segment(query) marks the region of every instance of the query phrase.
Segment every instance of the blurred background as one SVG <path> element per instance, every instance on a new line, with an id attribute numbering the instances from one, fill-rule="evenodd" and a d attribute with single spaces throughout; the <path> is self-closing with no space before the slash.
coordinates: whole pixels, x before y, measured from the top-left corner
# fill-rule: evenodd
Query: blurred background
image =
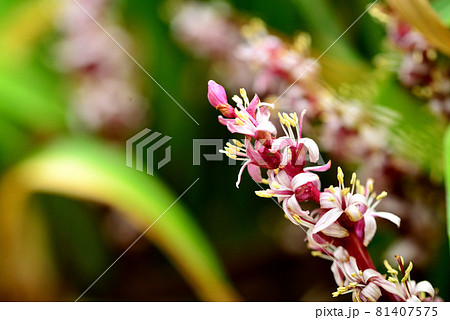
<path id="1" fill-rule="evenodd" d="M 378 1 L 317 63 L 313 63 L 372 3 L 361 0 L 200 1 L 86 0 L 2 0 L 0 6 L 0 300 L 5 301 L 74 301 L 83 294 L 80 301 L 348 301 L 349 297 L 331 298 L 336 287 L 330 269 L 330 262 L 312 257 L 304 243 L 305 233 L 284 219 L 281 209 L 272 201 L 256 197 L 257 186 L 245 173 L 239 189 L 234 186 L 239 168 L 224 161 L 209 162 L 202 158 L 201 165 L 193 165 L 193 139 L 231 139 L 231 135 L 217 121 L 217 113 L 207 102 L 207 81 L 212 78 L 226 87 L 229 97 L 243 87 L 277 106 L 278 111 L 308 111 L 303 134 L 318 141 L 324 161 L 332 160 L 333 168 L 323 175 L 323 186 L 335 183 L 336 166 L 342 166 L 348 177 L 355 170 L 362 179 L 375 178 L 375 191 L 389 191 L 382 208 L 402 217 L 401 229 L 379 220 L 378 231 L 368 249 L 381 273 L 385 272 L 381 261 L 399 254 L 414 263 L 413 280 L 430 280 L 444 300 L 450 299 L 449 253 L 445 211 L 445 152 L 444 136 L 450 114 L 450 0 L 423 1 Z M 172 161 L 151 176 L 125 166 L 125 141 L 146 127 L 171 137 Z M 168 208 L 168 212 L 85 293 L 86 289 Z M 214 153 L 214 148 L 204 147 L 203 153 Z M 174 200 L 191 187 L 172 207 Z M 151 76 L 174 98 L 162 90 Z M 188 111 L 183 112 L 174 100 Z"/>

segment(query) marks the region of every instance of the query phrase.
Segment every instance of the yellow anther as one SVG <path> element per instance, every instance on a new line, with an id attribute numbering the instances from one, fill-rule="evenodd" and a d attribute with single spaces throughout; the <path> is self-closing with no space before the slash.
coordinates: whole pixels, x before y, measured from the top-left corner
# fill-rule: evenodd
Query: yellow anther
<path id="1" fill-rule="evenodd" d="M 419 297 L 421 301 L 425 300 L 426 296 L 425 292 L 419 292 Z"/>
<path id="2" fill-rule="evenodd" d="M 292 113 L 290 114 L 295 124 L 296 125 L 297 125 L 299 120 L 298 121 L 298 117 L 296 113 Z"/>
<path id="3" fill-rule="evenodd" d="M 350 191 L 350 188 L 345 188 L 341 190 L 341 192 L 342 196 L 346 196 Z"/>
<path id="4" fill-rule="evenodd" d="M 373 179 L 368 179 L 367 183 L 368 185 L 368 193 L 371 193 L 373 190 L 373 183 L 374 183 Z"/>
<path id="5" fill-rule="evenodd" d="M 353 282 L 349 283 L 349 285 L 350 288 L 355 288 L 356 287 L 358 283 L 356 282 Z"/>
<path id="6" fill-rule="evenodd" d="M 315 251 L 311 251 L 311 255 L 315 257 L 319 257 L 322 256 L 322 252 L 321 251 L 313 250 Z"/>
<path id="7" fill-rule="evenodd" d="M 398 279 L 394 277 L 390 276 L 389 278 L 388 276 L 388 281 L 392 283 L 398 283 Z"/>
<path id="8" fill-rule="evenodd" d="M 376 198 L 376 200 L 380 200 L 387 196 L 387 192 L 385 191 L 383 191 L 383 192 L 379 194 Z"/>
<path id="9" fill-rule="evenodd" d="M 232 140 L 235 145 L 242 148 L 243 146 L 244 148 L 244 144 L 242 144 L 239 140 L 234 139 Z"/>
<path id="10" fill-rule="evenodd" d="M 292 119 L 285 113 L 283 113 L 284 124 L 287 126 L 292 126 L 292 121 L 291 123 Z"/>
<path id="11" fill-rule="evenodd" d="M 272 187 L 276 189 L 278 189 L 282 186 L 280 184 L 276 182 L 272 182 Z"/>
<path id="12" fill-rule="evenodd" d="M 359 270 L 358 274 L 360 275 L 358 276 L 363 276 L 363 271 L 361 270 Z"/>
<path id="13" fill-rule="evenodd" d="M 363 186 L 359 186 L 359 191 L 358 189 L 359 193 L 360 194 L 365 195 L 365 188 Z"/>
<path id="14" fill-rule="evenodd" d="M 284 125 L 289 125 L 287 124 L 286 124 L 286 120 L 284 119 L 282 114 L 279 112 L 278 115 L 279 119 L 281 124 Z"/>
<path id="15" fill-rule="evenodd" d="M 341 168 L 339 166 L 337 170 L 338 171 L 337 176 L 337 178 L 340 184 L 343 184 L 344 182 L 344 174 Z"/>
<path id="16" fill-rule="evenodd" d="M 232 159 L 237 159 L 237 155 L 232 154 L 228 153 L 226 153 L 227 156 Z"/>
<path id="17" fill-rule="evenodd" d="M 337 200 L 335 198 L 330 196 L 328 199 L 330 202 L 334 202 Z"/>
<path id="18" fill-rule="evenodd" d="M 388 262 L 387 260 L 384 260 L 384 264 L 388 272 L 389 273 L 395 275 L 399 274 L 398 273 L 398 271 L 393 268 L 392 267 Z"/>
<path id="19" fill-rule="evenodd" d="M 339 287 L 338 286 L 337 291 L 341 293 L 346 293 L 344 292 L 348 291 L 348 287 Z"/>
<path id="20" fill-rule="evenodd" d="M 260 197 L 267 198 L 271 198 L 272 196 L 272 194 L 267 192 L 268 191 L 255 191 L 255 194 Z"/>
<path id="21" fill-rule="evenodd" d="M 302 222 L 302 221 L 298 215 L 294 214 L 293 216 L 292 214 L 293 219 L 298 223 L 301 224 Z"/>
<path id="22" fill-rule="evenodd" d="M 269 184 L 268 180 L 263 178 L 261 181 L 261 183 L 265 184 Z"/>
<path id="23" fill-rule="evenodd" d="M 352 176 L 350 183 L 352 186 L 356 181 L 356 173 L 353 173 Z"/>
<path id="24" fill-rule="evenodd" d="M 246 121 L 247 120 L 249 119 L 249 115 L 248 114 L 241 111 L 237 111 L 235 112 L 237 116 L 241 119 Z"/>
<path id="25" fill-rule="evenodd" d="M 351 273 L 351 277 L 356 277 L 356 273 Z"/>
<path id="26" fill-rule="evenodd" d="M 336 291 L 337 292 L 333 292 L 332 295 L 334 297 L 338 297 L 340 294 L 340 292 Z"/>
<path id="27" fill-rule="evenodd" d="M 246 96 L 247 98 L 247 94 L 245 88 L 240 88 L 240 95 L 245 99 Z"/>
<path id="28" fill-rule="evenodd" d="M 235 118 L 235 123 L 238 125 L 242 125 L 243 127 L 244 123 L 240 118 Z"/>

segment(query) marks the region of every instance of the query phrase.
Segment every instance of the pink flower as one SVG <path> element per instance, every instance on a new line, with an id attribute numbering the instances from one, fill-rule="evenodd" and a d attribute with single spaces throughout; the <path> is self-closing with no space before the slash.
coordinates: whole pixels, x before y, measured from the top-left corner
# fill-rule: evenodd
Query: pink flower
<path id="1" fill-rule="evenodd" d="M 273 196 L 278 198 L 278 202 L 282 203 L 283 209 L 286 216 L 291 222 L 297 225 L 307 222 L 313 227 L 314 220 L 309 215 L 309 211 L 301 209 L 299 202 L 310 200 L 318 196 L 320 188 L 320 180 L 317 175 L 309 172 L 300 173 L 293 177 L 290 176 L 285 170 L 281 170 L 277 173 L 273 170 L 269 170 L 268 175 L 268 183 L 270 188 L 262 191 L 256 191 L 257 196 L 269 198 Z"/>
<path id="2" fill-rule="evenodd" d="M 412 270 L 413 266 L 412 262 L 409 263 L 408 267 L 405 267 L 403 257 L 397 255 L 396 258 L 399 268 L 401 274 L 395 269 L 391 267 L 387 260 L 384 260 L 384 264 L 390 276 L 388 280 L 396 286 L 398 290 L 398 294 L 404 301 L 413 302 L 436 302 L 443 300 L 436 295 L 436 291 L 433 287 L 430 282 L 426 281 L 422 281 L 418 283 L 415 281 L 410 279 L 410 274 Z"/>
<path id="3" fill-rule="evenodd" d="M 341 169 L 338 167 L 338 175 L 339 187 L 331 186 L 320 194 L 320 202 L 321 208 L 327 210 L 316 224 L 314 229 L 314 233 L 320 232 L 337 221 L 346 221 L 346 224 L 354 223 L 356 235 L 362 240 L 364 245 L 367 246 L 374 236 L 376 229 L 376 224 L 375 217 L 380 217 L 388 220 L 399 226 L 400 224 L 400 218 L 392 213 L 375 211 L 376 207 L 387 194 L 386 192 L 382 192 L 377 196 L 373 191 L 373 181 L 369 179 L 365 187 L 361 186 L 359 180 L 356 179 L 356 174 L 352 174 L 351 184 L 352 188 L 346 188 L 344 184 L 344 175 Z M 345 213 L 344 217 L 341 216 Z"/>
<path id="4" fill-rule="evenodd" d="M 273 105 L 266 103 L 262 103 L 256 94 L 250 103 L 245 89 L 241 89 L 240 92 L 242 98 L 235 96 L 233 98 L 238 108 L 234 108 L 228 104 L 225 89 L 214 81 L 210 80 L 208 84 L 208 98 L 210 103 L 223 114 L 226 118 L 219 116 L 219 122 L 227 127 L 231 133 L 240 133 L 258 139 L 266 139 L 271 140 L 276 134 L 276 128 L 269 119 L 270 115 L 269 107 L 273 107 Z"/>
<path id="5" fill-rule="evenodd" d="M 375 270 L 371 269 L 359 270 L 356 259 L 348 254 L 347 250 L 342 247 L 338 247 L 334 252 L 334 261 L 331 268 L 336 282 L 339 286 L 336 292 L 332 293 L 334 298 L 342 294 L 352 293 L 353 302 L 376 302 L 382 295 L 382 289 L 394 295 L 399 296 L 399 300 L 401 300 L 401 293 L 397 287 L 392 283 L 386 280 L 385 277 Z"/>

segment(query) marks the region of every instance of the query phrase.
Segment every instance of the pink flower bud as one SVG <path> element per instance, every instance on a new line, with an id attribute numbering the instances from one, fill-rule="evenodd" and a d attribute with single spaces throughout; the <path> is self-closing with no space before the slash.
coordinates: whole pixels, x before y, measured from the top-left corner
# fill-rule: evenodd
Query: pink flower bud
<path id="1" fill-rule="evenodd" d="M 225 89 L 214 81 L 210 80 L 208 83 L 208 99 L 211 105 L 221 112 L 224 116 L 228 118 L 232 118 L 236 117 L 233 106 L 229 105 L 227 101 L 227 97 Z"/>

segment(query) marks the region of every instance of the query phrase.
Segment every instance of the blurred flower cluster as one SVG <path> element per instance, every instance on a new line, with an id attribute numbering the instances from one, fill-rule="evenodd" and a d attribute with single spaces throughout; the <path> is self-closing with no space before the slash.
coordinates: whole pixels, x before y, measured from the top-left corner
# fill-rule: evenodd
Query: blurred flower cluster
<path id="1" fill-rule="evenodd" d="M 353 172 L 349 187 L 345 186 L 343 170 L 339 167 L 337 177 L 339 186 L 330 186 L 321 192 L 321 179 L 315 172 L 327 171 L 332 163 L 307 167 L 307 163 L 317 164 L 320 158 L 319 149 L 314 140 L 302 137 L 303 111 L 299 119 L 296 113 L 278 113 L 280 124 L 285 135 L 277 138 L 277 131 L 270 119 L 270 109 L 273 105 L 261 102 L 257 94 L 250 102 L 245 90 L 241 89 L 241 97 L 234 96 L 237 107 L 233 107 L 229 104 L 224 88 L 213 81 L 209 81 L 208 98 L 212 106 L 221 112 L 224 117 L 219 116 L 219 122 L 227 127 L 230 132 L 246 135 L 244 143 L 236 140 L 223 151 L 232 159 L 243 161 L 237 183 L 238 187 L 244 169 L 247 168 L 250 175 L 257 183 L 266 183 L 270 188 L 255 193 L 259 196 L 268 198 L 276 197 L 283 209 L 285 216 L 294 224 L 300 226 L 306 231 L 308 245 L 313 251 L 314 255 L 333 260 L 332 270 L 339 287 L 333 296 L 353 292 L 353 301 L 378 301 L 382 296 L 389 301 L 440 301 L 434 289 L 429 282 L 423 281 L 416 284 L 410 278 L 412 263 L 405 270 L 403 258 L 399 258 L 399 269 L 401 273 L 401 280 L 395 277 L 399 273 L 386 262 L 390 275 L 388 279 L 377 271 L 366 249 L 376 232 L 376 217 L 384 218 L 400 226 L 400 218 L 392 213 L 375 210 L 379 203 L 388 194 L 384 191 L 378 195 L 373 192 L 373 180 L 368 180 L 364 187 Z M 302 208 L 302 203 L 307 201 L 315 202 L 320 206 L 311 212 Z"/>
<path id="2" fill-rule="evenodd" d="M 450 60 L 442 55 L 425 37 L 425 36 L 404 20 L 394 11 L 388 7 L 379 5 L 371 11 L 372 15 L 385 24 L 389 40 L 394 47 L 401 54 L 400 61 L 398 68 L 398 75 L 399 79 L 404 86 L 410 89 L 413 94 L 427 102 L 432 111 L 438 115 L 448 119 L 450 115 Z"/>
<path id="3" fill-rule="evenodd" d="M 80 123 L 85 129 L 103 134 L 110 137 L 122 137 L 127 135 L 142 124 L 146 113 L 146 99 L 138 92 L 135 74 L 135 66 L 118 45 L 116 41 L 127 50 L 130 50 L 130 35 L 111 18 L 114 3 L 110 0 L 80 0 L 79 5 L 74 2 L 66 2 L 61 15 L 58 19 L 58 24 L 61 30 L 62 38 L 57 48 L 59 61 L 59 66 L 63 72 L 70 74 L 75 84 L 75 90 L 72 102 L 75 123 Z"/>

